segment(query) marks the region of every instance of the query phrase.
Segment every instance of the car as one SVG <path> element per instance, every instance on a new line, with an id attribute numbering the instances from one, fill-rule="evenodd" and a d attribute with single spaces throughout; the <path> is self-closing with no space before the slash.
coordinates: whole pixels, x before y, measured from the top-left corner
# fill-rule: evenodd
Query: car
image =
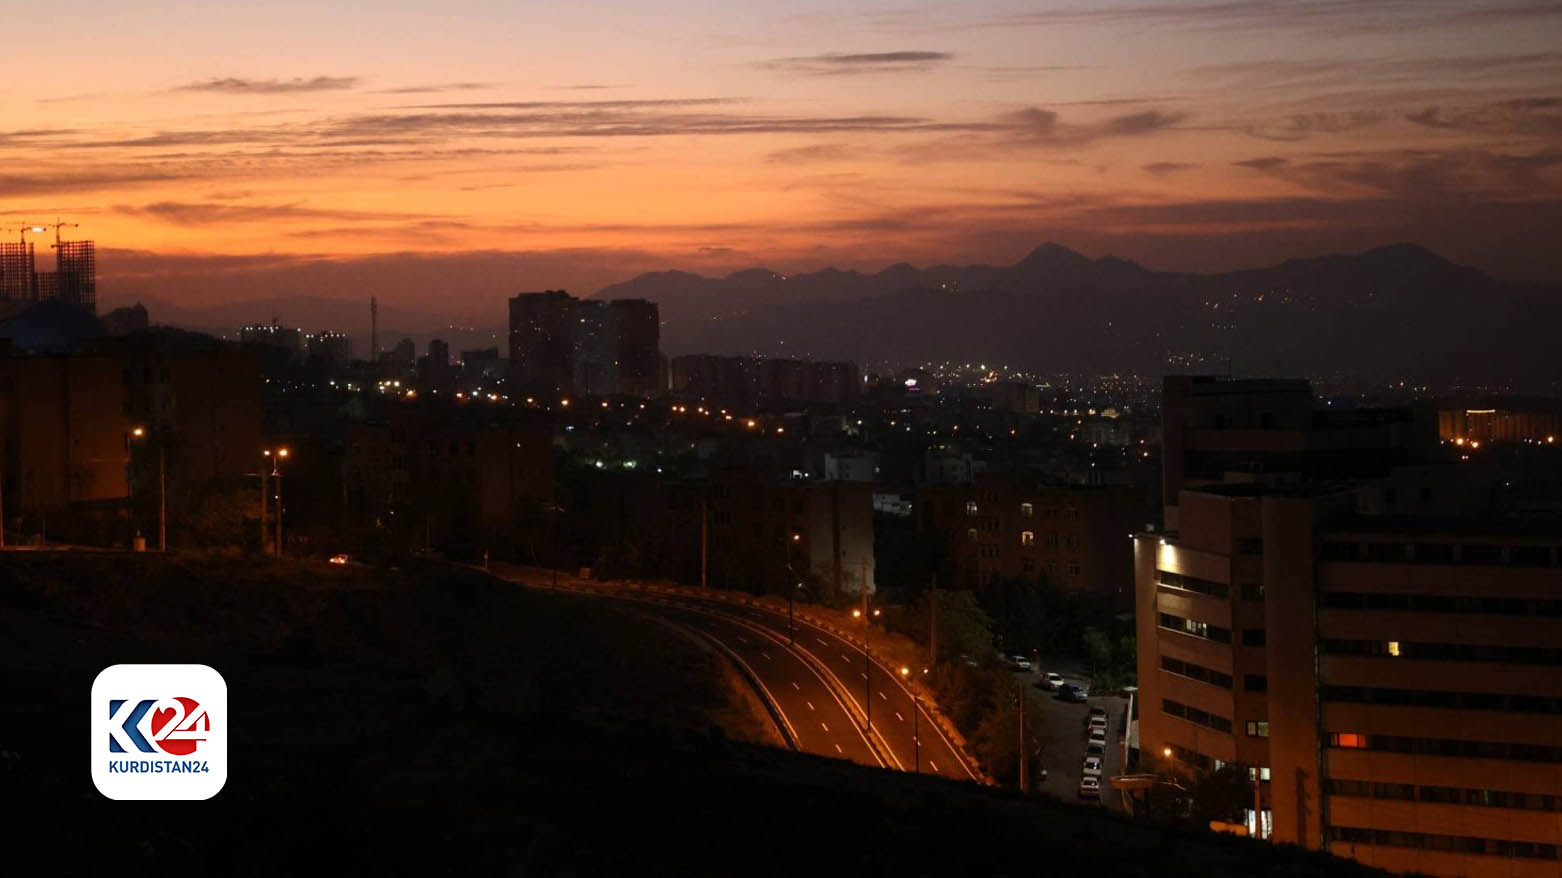
<path id="1" fill-rule="evenodd" d="M 1009 661 L 1012 667 L 1017 670 L 1029 671 L 1032 666 L 1029 659 L 1020 655 L 1014 655 L 1009 657 Z"/>
<path id="2" fill-rule="evenodd" d="M 346 565 L 351 563 L 351 557 L 346 554 L 335 554 L 329 560 L 329 562 L 334 565 Z"/>
<path id="3" fill-rule="evenodd" d="M 1096 717 L 1094 716 L 1107 717 L 1108 713 L 1106 709 L 1100 706 L 1090 706 L 1087 716 Z"/>
<path id="4" fill-rule="evenodd" d="M 1100 778 L 1091 776 L 1086 776 L 1081 779 L 1079 786 L 1079 798 L 1099 799 L 1101 791 Z"/>
<path id="5" fill-rule="evenodd" d="M 1100 756 L 1104 757 L 1105 753 L 1105 745 L 1101 742 L 1092 741 L 1087 744 L 1086 749 L 1087 756 Z"/>
<path id="6" fill-rule="evenodd" d="M 1076 684 L 1070 683 L 1064 683 L 1057 691 L 1057 697 L 1061 700 L 1073 702 L 1082 703 L 1086 701 L 1088 697 L 1088 690 Z"/>
<path id="7" fill-rule="evenodd" d="M 1091 743 L 1099 743 L 1104 747 L 1106 744 L 1106 733 L 1105 729 L 1093 728 L 1089 731 L 1088 741 Z"/>
<path id="8" fill-rule="evenodd" d="M 1088 756 L 1084 759 L 1083 766 L 1083 771 L 1084 775 L 1098 777 L 1102 775 L 1103 762 L 1101 757 L 1097 756 Z"/>
<path id="9" fill-rule="evenodd" d="M 1064 678 L 1059 674 L 1055 672 L 1046 672 L 1043 676 L 1040 684 L 1042 688 L 1054 691 L 1065 684 Z"/>
<path id="10" fill-rule="evenodd" d="M 1105 716 L 1094 715 L 1089 717 L 1087 724 L 1089 728 L 1094 729 L 1098 728 L 1104 730 L 1108 729 L 1108 722 Z"/>

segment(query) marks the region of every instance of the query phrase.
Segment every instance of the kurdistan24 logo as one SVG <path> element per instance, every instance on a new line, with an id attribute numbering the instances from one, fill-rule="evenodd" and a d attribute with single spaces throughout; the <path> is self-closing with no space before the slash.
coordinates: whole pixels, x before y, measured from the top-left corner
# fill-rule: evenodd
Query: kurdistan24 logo
<path id="1" fill-rule="evenodd" d="M 120 665 L 106 667 L 93 683 L 91 697 L 91 771 L 95 785 L 107 798 L 119 800 L 177 799 L 209 799 L 222 789 L 227 778 L 228 738 L 227 686 L 219 672 L 205 665 Z"/>
<path id="2" fill-rule="evenodd" d="M 211 730 L 210 714 L 193 699 L 184 696 L 157 701 L 145 699 L 137 701 L 110 699 L 109 749 L 111 753 L 137 752 L 150 754 L 158 753 L 174 756 L 188 756 L 195 753 L 200 742 L 206 740 Z"/>

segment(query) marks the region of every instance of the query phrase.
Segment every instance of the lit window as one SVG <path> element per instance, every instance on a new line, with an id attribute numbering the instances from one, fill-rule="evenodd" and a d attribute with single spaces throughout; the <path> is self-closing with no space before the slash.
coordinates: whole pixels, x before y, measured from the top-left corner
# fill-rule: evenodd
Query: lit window
<path id="1" fill-rule="evenodd" d="M 965 511 L 968 516 L 974 516 L 978 514 L 978 504 L 974 501 L 967 501 L 965 504 Z"/>
<path id="2" fill-rule="evenodd" d="M 974 541 L 978 539 L 978 530 L 975 528 L 970 528 L 967 532 L 970 539 Z"/>
<path id="3" fill-rule="evenodd" d="M 1035 543 L 1035 532 L 1027 530 L 1021 533 L 1021 546 L 1033 546 Z"/>
<path id="4" fill-rule="evenodd" d="M 1363 749 L 1367 747 L 1366 735 L 1358 733 L 1331 733 L 1331 745 L 1338 748 Z"/>
<path id="5" fill-rule="evenodd" d="M 1022 518 L 1030 518 L 1034 517 L 1034 508 L 1033 503 L 1025 502 L 1020 504 L 1020 510 Z"/>
<path id="6" fill-rule="evenodd" d="M 1400 643 L 1397 641 L 1389 641 L 1387 644 L 1387 651 L 1388 655 L 1396 657 L 1401 656 Z"/>

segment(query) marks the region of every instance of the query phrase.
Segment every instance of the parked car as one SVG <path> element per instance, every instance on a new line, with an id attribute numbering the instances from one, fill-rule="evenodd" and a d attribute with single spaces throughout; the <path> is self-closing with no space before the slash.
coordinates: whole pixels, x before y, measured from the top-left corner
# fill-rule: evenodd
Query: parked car
<path id="1" fill-rule="evenodd" d="M 1097 756 L 1104 757 L 1105 753 L 1105 744 L 1093 741 L 1086 744 L 1086 754 L 1089 756 Z"/>
<path id="2" fill-rule="evenodd" d="M 1104 730 L 1108 729 L 1108 722 L 1106 717 L 1097 715 L 1089 716 L 1087 724 L 1089 728 L 1094 729 L 1098 728 Z"/>
<path id="3" fill-rule="evenodd" d="M 1040 685 L 1045 689 L 1055 691 L 1066 683 L 1064 679 L 1060 674 L 1055 672 L 1046 672 L 1043 676 Z"/>
<path id="4" fill-rule="evenodd" d="M 1090 776 L 1099 777 L 1102 773 L 1102 758 L 1098 756 L 1088 756 L 1084 759 L 1083 768 L 1083 772 L 1085 776 Z"/>
<path id="5" fill-rule="evenodd" d="M 1086 701 L 1088 697 L 1088 690 L 1076 684 L 1070 683 L 1064 683 L 1058 690 L 1057 696 L 1060 700 L 1082 703 Z"/>
<path id="6" fill-rule="evenodd" d="M 1092 717 L 1099 716 L 1104 718 L 1108 716 L 1108 713 L 1106 709 L 1098 705 L 1089 707 L 1088 716 Z"/>
<path id="7" fill-rule="evenodd" d="M 1093 743 L 1098 743 L 1104 747 L 1106 744 L 1106 733 L 1104 729 L 1092 728 L 1089 732 L 1088 742 Z"/>
<path id="8" fill-rule="evenodd" d="M 1101 790 L 1100 778 L 1091 776 L 1086 776 L 1081 779 L 1079 786 L 1079 797 L 1089 799 L 1099 799 Z"/>
<path id="9" fill-rule="evenodd" d="M 1016 670 L 1029 671 L 1032 666 L 1030 661 L 1027 657 L 1020 655 L 1011 655 L 1008 659 L 1010 666 Z"/>

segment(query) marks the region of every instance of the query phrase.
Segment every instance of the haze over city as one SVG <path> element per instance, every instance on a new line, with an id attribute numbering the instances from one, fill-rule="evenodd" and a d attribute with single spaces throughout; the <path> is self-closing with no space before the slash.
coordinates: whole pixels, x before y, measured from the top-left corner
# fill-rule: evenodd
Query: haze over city
<path id="1" fill-rule="evenodd" d="M 104 301 L 116 305 L 147 297 L 179 304 L 264 298 L 278 291 L 338 297 L 344 279 L 376 285 L 390 303 L 428 298 L 422 277 L 443 276 L 443 308 L 469 318 L 517 283 L 590 291 L 645 270 L 880 268 L 897 261 L 1012 264 L 1041 241 L 1057 241 L 1091 256 L 1114 254 L 1159 270 L 1220 271 L 1409 240 L 1508 280 L 1559 280 L 1562 262 L 1546 231 L 1561 224 L 1558 5 L 1526 2 L 1126 3 L 794 4 L 595 3 L 554 7 L 489 2 L 341 4 L 161 4 L 154 18 L 137 2 L 99 2 L 73 16 L 32 16 L 9 57 L 19 72 L 0 92 L 0 214 L 26 220 L 85 219 L 103 244 Z M 60 64 L 63 45 L 95 47 Z"/>

